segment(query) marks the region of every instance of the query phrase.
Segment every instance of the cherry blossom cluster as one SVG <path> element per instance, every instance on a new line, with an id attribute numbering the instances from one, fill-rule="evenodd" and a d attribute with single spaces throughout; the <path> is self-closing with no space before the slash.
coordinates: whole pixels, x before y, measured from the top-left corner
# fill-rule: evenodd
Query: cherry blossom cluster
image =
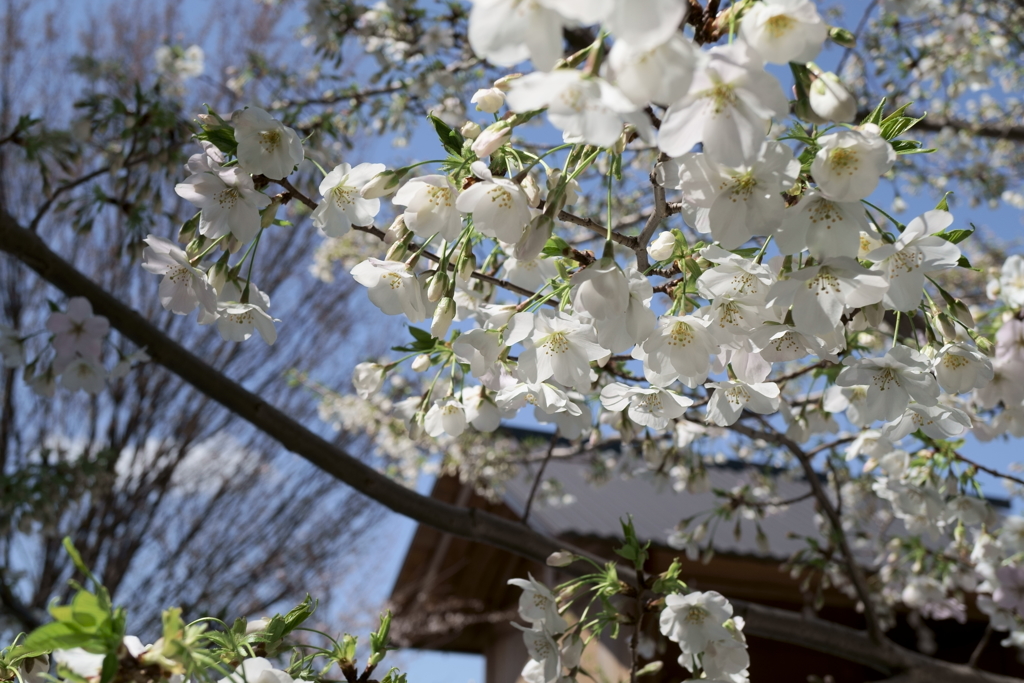
<path id="1" fill-rule="evenodd" d="M 658 597 L 650 603 L 663 605 L 658 616 L 660 632 L 681 648 L 678 663 L 696 678 L 735 683 L 748 682 L 750 661 L 743 632 L 744 619 L 733 615 L 733 606 L 716 591 L 690 591 L 678 578 L 680 567 L 677 561 L 664 573 L 646 579 L 641 571 L 646 561 L 646 547 L 638 544 L 631 522 L 623 522 L 627 540 L 618 552 L 639 567 L 638 574 L 643 586 L 627 586 L 619 580 L 613 565 L 602 567 L 595 565 L 596 573 L 560 585 L 554 591 L 531 576 L 527 579 L 510 579 L 508 583 L 522 589 L 519 602 L 519 617 L 531 625 L 511 624 L 522 632 L 530 659 L 520 675 L 528 683 L 569 683 L 581 672 L 581 657 L 586 646 L 596 636 L 619 637 L 619 623 L 629 624 L 635 629 L 632 666 L 634 671 L 654 673 L 664 666 L 652 648 L 639 648 L 639 637 L 648 607 L 643 607 L 649 594 Z M 564 567 L 582 559 L 567 551 L 559 551 L 548 557 L 548 566 Z M 627 608 L 617 597 L 637 598 L 635 608 Z M 655 660 L 642 665 L 641 659 Z"/>
<path id="2" fill-rule="evenodd" d="M 199 210 L 178 235 L 185 248 L 157 236 L 148 237 L 144 268 L 163 277 L 159 298 L 166 309 L 216 326 L 226 340 L 244 341 L 257 332 L 269 344 L 277 337 L 269 300 L 252 281 L 261 234 L 277 225 L 279 207 L 300 200 L 330 245 L 356 232 L 380 238 L 382 253 L 353 263 L 349 273 L 380 312 L 410 322 L 410 343 L 394 347 L 400 358 L 357 364 L 352 379 L 359 397 L 373 401 L 391 375 L 424 373 L 406 397 L 379 405 L 404 424 L 409 438 L 458 438 L 469 429 L 488 434 L 529 405 L 535 418 L 571 441 L 617 430 L 624 440 L 644 440 L 643 458 L 656 463 L 659 449 L 688 447 L 715 427 L 741 431 L 777 427 L 789 444 L 819 444 L 848 425 L 860 431 L 850 457 L 864 471 L 923 452 L 944 454 L 921 469 L 874 475 L 872 495 L 914 535 L 932 527 L 943 533 L 981 522 L 936 514 L 904 490 L 963 473 L 965 481 L 941 488 L 941 506 L 970 511 L 972 500 L 953 440 L 973 429 L 981 435 L 1024 432 L 1020 259 L 1010 259 L 988 290 L 1001 301 L 992 310 L 973 309 L 948 291 L 959 273 L 974 270 L 959 246 L 972 231 L 957 227 L 945 201 L 904 225 L 869 202 L 881 179 L 898 171 L 899 156 L 929 152 L 905 136 L 918 121 L 881 105 L 855 126 L 857 103 L 836 76 L 812 63 L 826 40 L 849 41 L 849 34 L 827 25 L 809 0 L 737 2 L 713 21 L 690 22 L 685 1 L 477 0 L 470 11 L 468 39 L 477 56 L 503 68 L 531 61 L 535 71 L 508 74 L 473 95 L 471 103 L 496 120 L 484 127 L 471 120 L 456 128 L 432 116 L 444 157 L 392 170 L 377 162 L 321 169 L 317 200 L 301 192 L 308 170 L 299 134 L 257 107 L 202 117 L 201 152 L 191 158 L 176 192 Z M 654 204 L 627 227 L 618 209 L 636 171 Z M 555 678 L 573 661 L 572 643 L 554 643 L 556 632 L 533 629 L 555 655 Z M 563 30 L 589 26 L 595 42 L 573 55 L 563 54 Z M 561 133 L 562 145 L 532 142 L 529 123 L 543 115 Z M 789 64 L 794 76 L 792 103 L 767 65 Z M 395 216 L 385 231 L 374 224 L 383 211 Z"/>
<path id="3" fill-rule="evenodd" d="M 123 378 L 136 363 L 147 361 L 148 357 L 142 350 L 126 355 L 119 353 L 117 362 L 108 370 L 104 363 L 104 343 L 111 328 L 107 317 L 94 315 L 90 302 L 85 297 L 73 297 L 68 300 L 66 310 L 62 311 L 51 302 L 51 313 L 45 324 L 45 329 L 34 333 L 24 334 L 7 325 L 0 325 L 0 354 L 4 367 L 13 368 L 23 367 L 26 382 L 39 396 L 52 397 L 58 385 L 70 391 L 80 390 L 94 394 L 104 389 L 107 379 Z M 45 345 L 33 347 L 30 340 L 34 337 L 45 337 Z"/>

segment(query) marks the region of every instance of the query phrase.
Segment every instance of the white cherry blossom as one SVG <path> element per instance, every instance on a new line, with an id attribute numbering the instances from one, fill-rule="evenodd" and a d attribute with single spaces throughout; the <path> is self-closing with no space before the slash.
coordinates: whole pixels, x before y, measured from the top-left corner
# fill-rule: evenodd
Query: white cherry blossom
<path id="1" fill-rule="evenodd" d="M 319 192 L 324 199 L 312 213 L 311 218 L 314 226 L 327 236 L 337 238 L 347 234 L 353 225 L 363 227 L 372 226 L 375 217 L 380 209 L 380 200 L 376 198 L 365 199 L 361 194 L 362 189 L 375 177 L 386 170 L 385 164 L 362 163 L 353 168 L 345 162 L 334 168 L 319 185 Z"/>
<path id="2" fill-rule="evenodd" d="M 272 199 L 255 189 L 252 178 L 239 167 L 230 167 L 211 173 L 194 174 L 175 186 L 175 192 L 201 210 L 198 232 L 213 240 L 230 234 L 243 243 L 251 241 L 259 231 L 261 223 L 260 211 L 270 205 Z"/>
<path id="3" fill-rule="evenodd" d="M 808 62 L 817 56 L 828 34 L 828 27 L 818 13 L 814 3 L 809 0 L 764 0 L 750 5 L 742 17 L 739 29 L 739 36 L 760 54 L 765 61 L 777 64 L 785 64 L 789 62 Z"/>
<path id="4" fill-rule="evenodd" d="M 543 624 L 549 633 L 559 633 L 565 630 L 569 625 L 559 613 L 556 597 L 548 587 L 534 579 L 532 575 L 528 573 L 528 580 L 514 578 L 508 580 L 508 585 L 517 586 L 523 590 L 519 600 L 519 616 L 532 624 Z"/>
<path id="5" fill-rule="evenodd" d="M 501 425 L 501 413 L 494 403 L 486 395 L 485 389 L 482 385 L 479 390 L 464 392 L 462 400 L 465 410 L 467 420 L 476 430 L 486 433 L 495 431 Z"/>
<path id="6" fill-rule="evenodd" d="M 436 234 L 448 242 L 453 242 L 462 231 L 462 219 L 456 204 L 458 191 L 446 175 L 427 175 L 409 180 L 397 193 L 392 200 L 394 204 L 406 207 L 403 214 L 406 226 L 417 235 L 426 239 Z"/>
<path id="7" fill-rule="evenodd" d="M 619 41 L 625 41 L 635 46 L 647 46 L 661 44 L 677 33 L 688 12 L 686 0 L 612 0 L 603 21 Z M 582 4 L 587 4 L 593 0 L 576 0 Z M 604 4 L 599 1 L 596 5 Z"/>
<path id="8" fill-rule="evenodd" d="M 662 388 L 656 387 L 647 388 L 627 385 L 617 382 L 604 386 L 600 392 L 601 402 L 605 409 L 615 412 L 626 410 L 629 418 L 638 424 L 656 430 L 666 429 L 670 421 L 681 417 L 687 408 L 693 404 L 693 400 Z"/>
<path id="9" fill-rule="evenodd" d="M 657 317 L 649 307 L 654 294 L 652 285 L 646 276 L 635 267 L 635 258 L 626 264 L 625 273 L 628 280 L 628 303 L 622 316 L 595 320 L 598 342 L 602 347 L 614 353 L 623 352 L 637 344 L 643 343 L 655 328 Z"/>
<path id="10" fill-rule="evenodd" d="M 381 388 L 384 379 L 386 370 L 383 366 L 376 363 L 365 362 L 357 364 L 353 371 L 352 380 L 354 386 L 357 394 L 362 400 L 367 400 Z"/>
<path id="11" fill-rule="evenodd" d="M 477 328 L 463 333 L 452 343 L 452 350 L 455 356 L 459 361 L 470 365 L 470 370 L 473 376 L 480 378 L 492 370 L 503 347 L 500 341 L 500 333 L 496 330 L 488 330 Z"/>
<path id="12" fill-rule="evenodd" d="M 795 326 L 800 332 L 821 337 L 831 336 L 838 325 L 846 307 L 857 308 L 881 301 L 889 285 L 885 279 L 860 265 L 855 259 L 848 257 L 836 257 L 824 260 L 818 265 L 802 268 L 771 286 L 767 297 L 768 303 L 787 307 L 792 306 L 792 313 Z"/>
<path id="13" fill-rule="evenodd" d="M 215 313 L 217 306 L 217 295 L 204 272 L 192 265 L 185 251 L 179 248 L 175 243 L 155 235 L 150 235 L 144 240 L 148 246 L 143 251 L 143 268 L 149 272 L 163 276 L 159 286 L 158 294 L 162 307 L 176 314 L 187 315 L 200 306 L 209 313 Z"/>
<path id="14" fill-rule="evenodd" d="M 574 274 L 571 279 L 574 311 L 584 313 L 598 320 L 617 318 L 625 312 L 630 302 L 629 283 L 625 274 L 612 257 L 608 256 L 598 260 Z"/>
<path id="15" fill-rule="evenodd" d="M 107 375 L 105 368 L 96 359 L 80 356 L 76 356 L 62 363 L 55 363 L 55 369 L 59 365 L 60 378 L 59 382 L 62 387 L 71 391 L 81 390 L 91 394 L 96 394 L 103 390 Z"/>
<path id="16" fill-rule="evenodd" d="M 549 383 L 527 383 L 523 382 L 500 390 L 495 397 L 495 402 L 500 411 L 506 414 L 513 415 L 521 408 L 528 404 L 533 405 L 545 413 L 552 414 L 564 411 L 574 415 L 581 415 L 581 409 L 577 404 L 570 400 L 565 391 Z"/>
<path id="17" fill-rule="evenodd" d="M 505 243 L 515 243 L 521 238 L 525 229 L 531 218 L 531 212 L 526 194 L 519 185 L 511 180 L 503 178 L 494 178 L 487 166 L 480 161 L 472 163 L 472 170 L 478 181 L 460 193 L 456 201 L 456 207 L 460 212 L 473 214 L 473 226 L 481 233 Z"/>
<path id="18" fill-rule="evenodd" d="M 519 356 L 519 375 L 527 383 L 538 383 L 553 378 L 564 386 L 575 388 L 580 391 L 587 391 L 590 387 L 590 363 L 609 354 L 598 344 L 593 327 L 565 313 L 542 310 L 533 316 L 533 327 L 531 336 L 524 341 L 525 349 Z"/>
<path id="19" fill-rule="evenodd" d="M 85 297 L 73 297 L 68 300 L 66 313 L 58 311 L 51 313 L 46 323 L 46 329 L 53 333 L 52 345 L 59 359 L 72 359 L 79 356 L 98 362 L 102 349 L 102 343 L 109 331 L 110 325 L 107 317 L 94 315 L 91 303 Z"/>
<path id="20" fill-rule="evenodd" d="M 413 323 L 423 321 L 428 316 L 428 304 L 422 284 L 410 267 L 403 262 L 387 261 L 371 258 L 356 265 L 351 272 L 355 281 L 369 289 L 369 299 L 386 315 L 396 315 L 403 314 Z"/>
<path id="21" fill-rule="evenodd" d="M 777 79 L 763 69 L 760 61 L 742 41 L 730 45 L 713 47 L 696 70 L 688 94 L 671 105 L 665 114 L 658 135 L 658 147 L 667 155 L 677 157 L 688 152 L 697 144 L 703 142 L 705 152 L 720 163 L 735 167 L 753 160 L 762 146 L 769 121 L 785 115 L 788 110 L 788 103 Z"/>
<path id="22" fill-rule="evenodd" d="M 934 367 L 937 380 L 941 388 L 948 393 L 957 394 L 982 388 L 994 378 L 993 362 L 976 348 L 964 342 L 954 342 L 943 347 L 936 358 Z"/>
<path id="23" fill-rule="evenodd" d="M 953 218 L 949 211 L 934 210 L 925 213 L 911 221 L 894 243 L 882 245 L 868 254 L 868 259 L 876 262 L 871 269 L 884 276 L 889 286 L 883 301 L 887 307 L 899 311 L 909 311 L 915 309 L 922 300 L 926 274 L 955 267 L 962 253 L 957 246 L 936 235 L 952 224 Z"/>
<path id="24" fill-rule="evenodd" d="M 232 674 L 221 679 L 216 683 L 293 683 L 293 679 L 283 671 L 275 669 L 270 661 L 261 657 L 253 657 L 242 661 Z"/>
<path id="25" fill-rule="evenodd" d="M 894 421 L 903 414 L 911 398 L 924 407 L 937 405 L 939 387 L 930 371 L 931 364 L 927 357 L 905 345 L 897 344 L 883 356 L 857 359 L 849 358 L 845 361 L 846 366 L 836 379 L 836 385 L 843 387 L 867 385 L 867 398 L 865 408 L 866 417 L 872 420 Z"/>
<path id="26" fill-rule="evenodd" d="M 708 388 L 714 390 L 707 407 L 707 420 L 719 426 L 729 426 L 737 421 L 745 409 L 760 414 L 772 414 L 778 410 L 780 403 L 780 389 L 774 382 L 747 383 L 739 380 L 730 380 L 721 382 L 704 384 Z"/>
<path id="27" fill-rule="evenodd" d="M 652 384 L 665 387 L 678 380 L 691 387 L 701 384 L 707 379 L 711 365 L 710 356 L 720 352 L 720 348 L 708 329 L 709 322 L 693 316 L 663 316 L 659 321 L 658 326 L 644 343 L 633 350 L 633 357 L 643 361 L 645 378 Z"/>
<path id="28" fill-rule="evenodd" d="M 504 276 L 511 283 L 531 291 L 537 291 L 558 274 L 556 267 L 552 259 L 535 258 L 528 260 L 520 260 L 510 255 L 503 264 Z"/>
<path id="29" fill-rule="evenodd" d="M 247 341 L 256 330 L 268 345 L 273 345 L 277 338 L 277 333 L 273 318 L 266 311 L 269 300 L 264 297 L 253 296 L 250 303 L 234 302 L 218 302 L 216 323 L 218 331 L 225 340 L 237 342 Z"/>
<path id="30" fill-rule="evenodd" d="M 655 44 L 645 42 L 637 44 L 621 39 L 615 42 L 608 54 L 607 65 L 607 78 L 617 87 L 636 105 L 642 107 L 652 102 L 666 106 L 677 101 L 688 92 L 700 54 L 692 42 L 679 33 L 675 33 L 664 42 Z"/>
<path id="31" fill-rule="evenodd" d="M 1000 298 L 1012 307 L 1017 308 L 1024 307 L 1024 257 L 1016 253 L 1007 257 L 1001 268 L 998 280 L 1000 293 Z"/>
<path id="32" fill-rule="evenodd" d="M 647 251 L 650 258 L 653 262 L 665 261 L 672 257 L 675 252 L 677 241 L 675 235 L 670 231 L 664 231 L 647 245 Z"/>
<path id="33" fill-rule="evenodd" d="M 617 141 L 622 131 L 624 116 L 637 110 L 637 106 L 620 91 L 603 79 L 574 69 L 559 69 L 549 73 L 533 72 L 510 82 L 507 103 L 511 111 L 520 113 L 547 108 L 548 118 L 553 125 L 567 135 L 587 143 L 607 148 Z"/>
<path id="34" fill-rule="evenodd" d="M 831 200 L 817 190 L 810 190 L 802 196 L 799 203 L 786 209 L 782 222 L 774 234 L 778 248 L 782 254 L 796 254 L 808 248 L 812 256 L 819 259 L 841 256 L 854 258 L 858 256 L 861 243 L 861 233 L 871 229 L 863 206 L 858 202 L 839 202 Z"/>
<path id="35" fill-rule="evenodd" d="M 275 119 L 266 111 L 257 107 L 251 107 L 235 112 L 231 120 L 238 145 L 237 153 L 239 166 L 247 173 L 255 175 L 263 175 L 271 179 L 281 179 L 290 174 L 295 167 L 304 160 L 304 153 L 298 133 Z"/>
<path id="36" fill-rule="evenodd" d="M 867 198 L 876 188 L 881 176 L 890 170 L 896 159 L 896 153 L 888 141 L 881 137 L 878 127 L 873 124 L 866 124 L 856 129 L 842 129 L 835 133 L 818 138 L 819 149 L 811 166 L 811 173 L 821 193 L 836 202 L 851 202 Z"/>
<path id="37" fill-rule="evenodd" d="M 662 611 L 659 620 L 661 633 L 679 644 L 684 654 L 698 654 L 704 651 L 710 641 L 722 641 L 732 639 L 732 635 L 724 625 L 733 613 L 732 605 L 719 592 L 709 591 L 707 592 L 694 592 L 687 595 L 671 594 L 665 597 L 665 607 Z"/>
<path id="38" fill-rule="evenodd" d="M 510 67 L 530 58 L 537 69 L 550 71 L 562 54 L 562 28 L 568 21 L 545 0 L 535 0 L 528 2 L 517 0 L 474 0 L 469 18 L 468 39 L 473 51 L 479 56 L 498 66 Z"/>
<path id="39" fill-rule="evenodd" d="M 466 428 L 467 422 L 465 409 L 461 402 L 453 396 L 448 398 L 436 400 L 424 417 L 424 428 L 429 436 L 436 438 L 444 434 L 454 437 L 461 435 Z"/>
<path id="40" fill-rule="evenodd" d="M 792 187 L 800 173 L 800 162 L 794 158 L 792 150 L 779 142 L 765 142 L 756 156 L 736 167 L 718 163 L 709 154 L 686 154 L 681 158 L 679 178 L 684 200 L 695 206 L 709 209 L 708 218 L 712 235 L 725 249 L 737 248 L 754 236 L 769 234 L 781 224 L 785 206 L 781 193 Z"/>
<path id="41" fill-rule="evenodd" d="M 885 425 L 882 430 L 883 435 L 893 441 L 898 441 L 906 436 L 919 429 L 928 436 L 935 439 L 944 439 L 964 435 L 971 427 L 971 421 L 968 415 L 960 409 L 943 405 L 926 406 L 915 403 L 911 403 L 903 415 Z"/>

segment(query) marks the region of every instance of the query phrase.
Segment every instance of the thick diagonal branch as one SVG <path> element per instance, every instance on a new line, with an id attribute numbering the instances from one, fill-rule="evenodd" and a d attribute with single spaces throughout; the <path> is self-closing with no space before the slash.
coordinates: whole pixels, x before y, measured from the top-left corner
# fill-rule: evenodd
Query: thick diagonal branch
<path id="1" fill-rule="evenodd" d="M 567 548 L 580 555 L 588 554 L 512 521 L 477 509 L 462 508 L 412 492 L 316 434 L 191 353 L 121 301 L 115 298 L 47 247 L 40 237 L 22 227 L 8 214 L 0 210 L 0 251 L 7 252 L 66 294 L 89 298 L 95 313 L 107 317 L 114 328 L 137 345 L 145 347 L 151 358 L 291 451 L 361 493 L 400 514 L 438 530 L 505 550 L 533 561 L 542 562 L 554 551 Z M 772 640 L 791 643 L 853 661 L 893 675 L 904 670 L 927 669 L 936 673 L 935 681 L 986 681 L 990 683 L 1024 683 L 1019 680 L 942 662 L 896 646 L 879 648 L 863 632 L 825 621 L 806 619 L 797 613 L 733 599 L 737 614 L 746 617 L 746 633 Z"/>

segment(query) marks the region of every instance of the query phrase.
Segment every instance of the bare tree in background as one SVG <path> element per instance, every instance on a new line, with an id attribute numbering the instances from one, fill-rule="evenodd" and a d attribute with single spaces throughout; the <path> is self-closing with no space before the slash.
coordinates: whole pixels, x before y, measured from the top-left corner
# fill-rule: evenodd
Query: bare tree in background
<path id="1" fill-rule="evenodd" d="M 44 619 L 47 602 L 64 591 L 73 570 L 60 545 L 68 535 L 116 597 L 145 607 L 133 613 L 133 631 L 149 632 L 166 604 L 177 603 L 192 615 L 260 614 L 313 590 L 326 597 L 354 568 L 347 552 L 379 518 L 378 509 L 306 463 L 301 463 L 158 365 L 142 365 L 98 396 L 64 395 L 52 400 L 37 398 L 13 370 L 5 369 L 0 380 L 0 632 L 23 630 Z M 275 347 L 241 348 L 223 344 L 217 332 L 168 315 L 156 304 L 157 279 L 138 268 L 141 234 L 158 231 L 169 237 L 186 218 L 163 173 L 175 173 L 192 150 L 186 115 L 163 82 L 149 91 L 134 84 L 154 81 L 146 69 L 156 48 L 185 22 L 174 2 L 95 6 L 96 15 L 69 18 L 17 0 L 6 0 L 0 20 L 0 132 L 15 131 L 23 113 L 69 124 L 65 130 L 48 130 L 31 146 L 15 137 L 0 147 L 0 206 L 73 256 L 76 266 L 162 324 L 171 336 L 299 419 L 315 421 L 316 403 L 286 382 L 286 371 L 299 366 L 336 385 L 344 382 L 359 336 L 346 334 L 350 314 L 347 288 L 335 283 L 331 296 L 311 296 L 323 284 L 305 273 L 318 238 L 310 231 L 278 227 L 261 249 L 261 285 L 276 299 L 307 302 L 304 319 Z M 243 45 L 271 53 L 278 10 L 246 1 L 226 4 L 202 22 L 228 53 Z M 46 299 L 57 292 L 6 258 L 0 258 L 2 321 L 28 330 L 45 324 Z M 68 45 L 67 23 L 83 27 L 81 44 Z M 232 106 L 237 95 L 224 88 L 213 88 L 203 96 L 219 96 Z M 337 610 L 328 603 L 322 615 L 333 619 Z M 339 332 L 350 348 L 338 350 Z"/>

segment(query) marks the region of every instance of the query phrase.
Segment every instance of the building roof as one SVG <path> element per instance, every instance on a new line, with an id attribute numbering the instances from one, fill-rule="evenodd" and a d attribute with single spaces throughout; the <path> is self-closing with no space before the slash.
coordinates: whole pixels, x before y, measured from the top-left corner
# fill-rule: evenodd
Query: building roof
<path id="1" fill-rule="evenodd" d="M 708 466 L 705 492 L 675 491 L 666 480 L 656 480 L 648 473 L 639 473 L 633 478 L 612 477 L 605 483 L 591 483 L 586 468 L 574 463 L 552 460 L 543 474 L 544 480 L 554 479 L 560 484 L 559 493 L 573 498 L 570 504 L 548 504 L 543 499 L 533 502 L 529 520 L 532 526 L 552 537 L 621 538 L 620 518 L 631 514 L 639 538 L 650 540 L 659 545 L 669 546 L 669 537 L 681 520 L 692 518 L 703 519 L 721 501 L 712 491 L 717 490 L 729 491 L 745 484 L 756 486 L 759 474 L 765 473 L 764 468 L 737 462 Z M 759 520 L 737 519 L 709 524 L 712 546 L 716 554 L 777 559 L 782 560 L 806 545 L 803 537 L 821 537 L 814 521 L 814 501 L 806 498 L 775 511 L 771 511 Z M 518 517 L 523 513 L 536 473 L 525 474 L 507 484 L 503 501 Z M 804 478 L 791 478 L 776 470 L 768 472 L 775 486 L 770 500 L 788 500 L 801 497 L 810 490 Z M 764 536 L 759 544 L 757 536 L 759 525 Z"/>

